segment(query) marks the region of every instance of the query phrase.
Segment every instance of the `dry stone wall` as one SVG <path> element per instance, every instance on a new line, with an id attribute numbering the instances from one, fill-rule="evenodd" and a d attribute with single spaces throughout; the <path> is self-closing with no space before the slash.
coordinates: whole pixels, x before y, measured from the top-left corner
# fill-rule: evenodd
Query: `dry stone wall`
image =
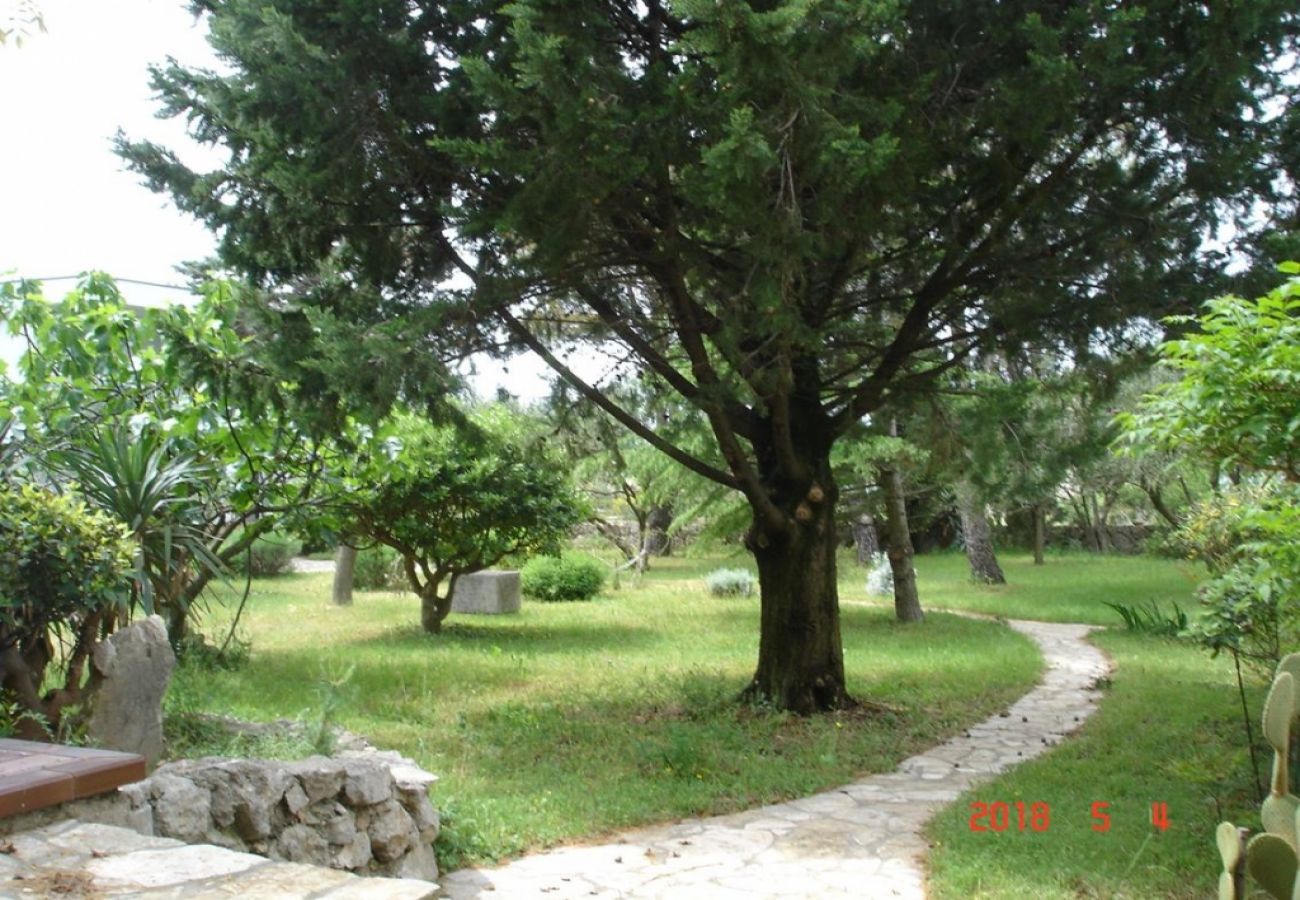
<path id="1" fill-rule="evenodd" d="M 358 874 L 434 880 L 438 873 L 432 845 L 439 832 L 439 817 L 427 794 L 436 777 L 402 756 L 354 742 L 334 757 L 317 756 L 297 761 L 210 758 L 164 763 L 147 779 L 118 789 L 113 793 L 42 812 L 49 816 L 128 827 L 139 833 L 260 854 L 275 859 L 335 868 Z M 43 822 L 31 820 L 20 827 L 35 827 Z"/>

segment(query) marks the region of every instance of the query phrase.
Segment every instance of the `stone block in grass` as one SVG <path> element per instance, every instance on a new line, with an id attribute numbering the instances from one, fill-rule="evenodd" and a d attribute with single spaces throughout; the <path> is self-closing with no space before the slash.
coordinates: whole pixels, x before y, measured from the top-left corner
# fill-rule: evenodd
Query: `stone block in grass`
<path id="1" fill-rule="evenodd" d="M 521 581 L 519 571 L 485 571 L 462 576 L 457 581 L 452 600 L 452 613 L 496 615 L 519 613 L 521 606 Z"/>

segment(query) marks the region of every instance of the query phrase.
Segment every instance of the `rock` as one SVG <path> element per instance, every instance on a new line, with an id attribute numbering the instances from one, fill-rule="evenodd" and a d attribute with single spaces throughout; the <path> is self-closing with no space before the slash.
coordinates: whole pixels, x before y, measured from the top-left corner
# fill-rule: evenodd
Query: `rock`
<path id="1" fill-rule="evenodd" d="M 400 804 L 394 800 L 389 800 L 370 810 L 370 821 L 366 830 L 370 838 L 371 850 L 375 858 L 383 862 L 387 862 L 398 859 L 410 849 L 415 842 L 416 832 L 413 821 Z"/>
<path id="2" fill-rule="evenodd" d="M 153 810 L 154 833 L 160 836 L 173 838 L 189 843 L 201 843 L 206 841 L 211 821 L 211 797 L 208 791 L 199 787 L 190 780 L 163 772 L 148 779 L 150 785 L 149 794 Z"/>
<path id="3" fill-rule="evenodd" d="M 518 613 L 521 608 L 521 584 L 519 571 L 483 571 L 461 576 L 457 579 L 453 593 L 451 611 L 460 613 L 493 615 Z"/>
<path id="4" fill-rule="evenodd" d="M 358 831 L 355 819 L 343 809 L 341 814 L 328 821 L 317 826 L 318 830 L 329 844 L 335 846 L 349 845 L 353 842 Z M 369 852 L 367 840 L 367 854 Z"/>
<path id="5" fill-rule="evenodd" d="M 400 859 L 388 874 L 395 877 L 421 879 L 428 881 L 434 881 L 439 875 L 436 857 L 431 844 L 421 842 L 412 847 L 408 853 Z"/>
<path id="6" fill-rule="evenodd" d="M 335 800 L 324 800 L 311 805 L 300 817 L 304 823 L 316 826 L 328 824 L 341 817 L 350 817 L 350 814 L 345 806 Z"/>
<path id="7" fill-rule="evenodd" d="M 334 868 L 346 869 L 355 871 L 362 870 L 370 863 L 373 857 L 369 837 L 365 832 L 354 832 L 352 839 L 345 845 L 333 851 L 332 864 Z"/>
<path id="8" fill-rule="evenodd" d="M 271 852 L 272 858 L 323 866 L 330 866 L 331 856 L 326 840 L 312 828 L 300 824 L 290 826 L 282 831 Z"/>
<path id="9" fill-rule="evenodd" d="M 166 628 L 161 617 L 154 615 L 120 630 L 94 647 L 91 663 L 97 678 L 102 679 L 91 697 L 87 733 L 102 747 L 141 754 L 152 767 L 163 752 L 162 700 L 175 664 L 175 658 L 167 638 Z"/>
<path id="10" fill-rule="evenodd" d="M 421 843 L 432 844 L 436 839 L 440 831 L 440 816 L 427 795 L 422 793 L 416 797 L 402 796 L 402 804 L 412 819 Z"/>
<path id="11" fill-rule="evenodd" d="M 216 764 L 190 765 L 181 769 L 189 779 L 210 791 L 212 819 L 220 828 L 233 827 L 245 842 L 260 841 L 272 835 L 277 806 L 295 781 L 280 764 L 271 765 L 255 760 L 225 760 Z M 159 771 L 167 771 L 169 767 L 163 766 Z"/>
<path id="12" fill-rule="evenodd" d="M 309 805 L 310 799 L 299 783 L 295 780 L 286 791 L 283 800 L 286 809 L 291 817 L 298 818 L 300 813 Z"/>
<path id="13" fill-rule="evenodd" d="M 287 771 L 294 775 L 312 803 L 321 800 L 334 798 L 343 787 L 346 776 L 342 762 L 324 757 L 314 756 L 307 759 L 289 764 Z"/>
<path id="14" fill-rule="evenodd" d="M 344 764 L 346 778 L 343 788 L 343 794 L 349 804 L 355 806 L 369 806 L 388 799 L 392 793 L 392 777 L 386 765 L 377 761 L 358 758 L 347 760 Z"/>
<path id="15" fill-rule="evenodd" d="M 266 864 L 266 860 L 261 857 L 210 846 L 185 846 L 173 848 L 139 850 L 134 852 L 92 859 L 83 868 L 95 878 L 96 887 L 111 893 L 128 890 L 133 894 L 141 893 L 144 889 L 165 887 L 203 878 L 226 876 Z"/>

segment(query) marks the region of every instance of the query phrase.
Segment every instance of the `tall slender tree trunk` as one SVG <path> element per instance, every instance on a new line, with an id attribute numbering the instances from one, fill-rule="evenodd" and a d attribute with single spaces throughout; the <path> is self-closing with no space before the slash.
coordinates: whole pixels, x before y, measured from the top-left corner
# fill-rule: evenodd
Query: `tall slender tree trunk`
<path id="1" fill-rule="evenodd" d="M 885 494 L 887 554 L 893 577 L 896 618 L 904 622 L 920 622 L 923 618 L 923 612 L 920 604 L 913 561 L 914 552 L 906 510 L 904 482 L 900 471 L 896 468 L 883 470 L 881 474 Z"/>
<path id="2" fill-rule="evenodd" d="M 863 514 L 852 523 L 852 533 L 856 550 L 856 556 L 858 564 L 864 566 L 869 566 L 880 551 L 880 541 L 874 521 L 869 514 Z"/>
<path id="3" fill-rule="evenodd" d="M 335 567 L 332 586 L 332 600 L 335 605 L 344 606 L 352 606 L 355 575 L 355 568 L 358 552 L 356 547 L 340 542 L 336 548 Z"/>
<path id="4" fill-rule="evenodd" d="M 1031 506 L 1031 512 L 1033 527 L 1033 561 L 1035 565 L 1045 565 L 1046 525 L 1046 517 L 1045 506 L 1041 503 Z"/>
<path id="5" fill-rule="evenodd" d="M 745 541 L 756 560 L 760 584 L 761 623 L 758 661 L 753 679 L 743 696 L 771 703 L 778 708 L 802 714 L 846 708 L 856 704 L 846 692 L 837 590 L 835 508 L 837 492 L 830 469 L 830 440 L 818 440 L 818 422 L 795 431 L 800 461 L 808 465 L 810 478 L 792 481 L 771 455 L 759 451 L 759 477 L 772 504 L 782 513 L 783 523 L 775 524 L 751 498 L 755 518 Z"/>
<path id="6" fill-rule="evenodd" d="M 972 485 L 968 481 L 962 480 L 957 483 L 955 490 L 965 549 L 972 577 L 976 581 L 987 584 L 1006 584 L 1006 579 L 997 560 L 992 541 L 991 531 L 983 505 Z"/>

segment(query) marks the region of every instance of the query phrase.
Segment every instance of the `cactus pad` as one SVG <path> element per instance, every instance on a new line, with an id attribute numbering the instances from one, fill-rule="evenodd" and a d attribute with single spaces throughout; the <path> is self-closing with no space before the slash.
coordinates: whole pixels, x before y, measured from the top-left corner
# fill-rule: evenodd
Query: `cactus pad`
<path id="1" fill-rule="evenodd" d="M 1240 890 L 1241 882 L 1241 875 L 1244 850 L 1240 833 L 1233 823 L 1223 822 L 1217 827 L 1216 840 L 1224 870 L 1219 877 L 1218 894 L 1219 900 L 1242 900 L 1243 896 Z"/>
<path id="2" fill-rule="evenodd" d="M 1296 685 L 1300 687 L 1300 653 L 1291 653 L 1281 659 L 1279 663 L 1275 675 L 1285 672 L 1292 675 Z M 1300 718 L 1300 690 L 1296 690 L 1294 694 L 1293 717 Z"/>
<path id="3" fill-rule="evenodd" d="M 1288 843 L 1276 834 L 1257 834 L 1247 845 L 1248 868 L 1251 875 L 1264 890 L 1277 900 L 1291 900 L 1297 872 L 1297 862 L 1296 853 Z"/>
<path id="4" fill-rule="evenodd" d="M 1286 795 L 1271 795 L 1266 798 L 1261 808 L 1261 822 L 1267 832 L 1282 839 L 1294 848 L 1297 844 L 1296 823 L 1296 815 L 1300 808 L 1300 798 L 1288 794 Z"/>
<path id="5" fill-rule="evenodd" d="M 1290 732 L 1295 700 L 1295 681 L 1291 673 L 1283 671 L 1277 675 L 1265 701 L 1263 719 L 1263 730 L 1266 738 L 1274 750 L 1285 757 L 1288 753 Z"/>

